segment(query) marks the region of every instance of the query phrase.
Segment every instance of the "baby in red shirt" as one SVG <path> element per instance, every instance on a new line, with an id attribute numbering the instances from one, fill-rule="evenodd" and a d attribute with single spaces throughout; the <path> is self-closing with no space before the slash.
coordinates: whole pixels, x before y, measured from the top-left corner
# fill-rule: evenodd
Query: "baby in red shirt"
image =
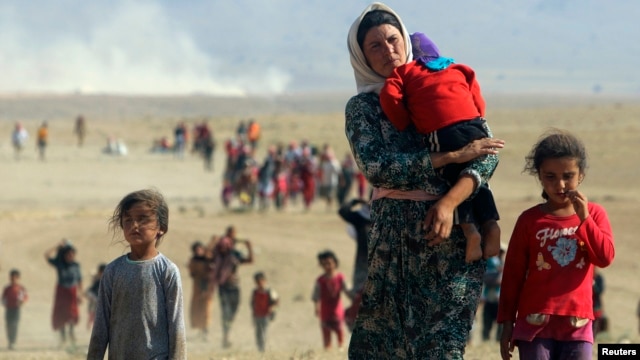
<path id="1" fill-rule="evenodd" d="M 484 118 L 485 110 L 485 103 L 473 70 L 468 66 L 454 63 L 453 59 L 440 56 L 439 51 L 435 44 L 422 33 L 413 33 L 411 37 L 414 61 L 397 67 L 387 79 L 380 93 L 380 103 L 385 114 L 397 129 L 404 130 L 412 123 L 418 132 L 425 135 L 424 141 L 431 151 L 436 152 L 454 151 L 477 139 L 492 136 Z M 500 247 L 500 229 L 497 223 L 499 216 L 492 193 L 487 184 L 480 184 L 474 197 L 458 205 L 455 216 L 456 224 L 460 225 L 467 240 L 465 261 L 469 262 L 498 255 Z M 451 164 L 439 169 L 441 177 L 452 186 L 461 174 L 474 172 L 469 162 L 460 164 Z M 481 238 L 485 239 L 484 250 L 481 246 Z M 480 225 L 482 234 L 478 230 L 476 223 Z"/>

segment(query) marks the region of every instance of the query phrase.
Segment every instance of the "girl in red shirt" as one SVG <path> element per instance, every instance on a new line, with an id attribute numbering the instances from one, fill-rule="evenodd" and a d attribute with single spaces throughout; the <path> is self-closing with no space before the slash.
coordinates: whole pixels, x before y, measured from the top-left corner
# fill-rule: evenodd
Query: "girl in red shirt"
<path id="1" fill-rule="evenodd" d="M 520 359 L 591 359 L 594 338 L 591 324 L 594 318 L 592 303 L 592 285 L 595 267 L 607 267 L 614 258 L 613 234 L 606 211 L 602 206 L 588 201 L 586 196 L 577 189 L 585 177 L 586 161 L 586 151 L 582 142 L 570 133 L 556 130 L 542 137 L 527 156 L 525 170 L 539 179 L 543 189 L 542 196 L 545 201 L 523 212 L 516 222 L 506 255 L 499 307 L 498 322 L 504 325 L 500 344 L 502 360 L 510 359 L 514 347 L 518 345 Z"/>
<path id="2" fill-rule="evenodd" d="M 320 320 L 322 332 L 324 349 L 329 349 L 331 346 L 331 331 L 336 333 L 339 350 L 343 348 L 344 332 L 343 326 L 344 320 L 344 310 L 341 298 L 342 292 L 349 296 L 349 291 L 346 282 L 344 274 L 338 271 L 338 260 L 334 252 L 327 250 L 318 254 L 318 261 L 323 270 L 323 274 L 316 279 L 312 297 L 315 307 L 315 314 Z"/>
<path id="3" fill-rule="evenodd" d="M 7 333 L 8 345 L 9 350 L 13 350 L 16 341 L 21 309 L 22 305 L 27 301 L 28 297 L 26 289 L 20 284 L 20 272 L 16 269 L 12 269 L 10 272 L 10 283 L 4 288 L 1 300 L 6 309 L 5 314 L 5 321 Z"/>

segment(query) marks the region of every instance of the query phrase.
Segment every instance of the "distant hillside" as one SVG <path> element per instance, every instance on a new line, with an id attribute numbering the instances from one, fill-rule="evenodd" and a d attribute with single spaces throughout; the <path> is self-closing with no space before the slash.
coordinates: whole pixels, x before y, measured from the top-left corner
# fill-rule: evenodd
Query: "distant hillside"
<path id="1" fill-rule="evenodd" d="M 351 95 L 346 93 L 333 93 L 320 96 L 286 95 L 267 97 L 249 97 L 245 98 L 213 96 L 124 96 L 102 95 L 26 95 L 0 96 L 0 122 L 30 121 L 39 122 L 43 120 L 58 121 L 72 121 L 79 113 L 92 120 L 122 120 L 146 118 L 157 118 L 170 120 L 185 119 L 190 121 L 207 118 L 229 118 L 233 119 L 254 117 L 277 116 L 291 114 L 336 114 L 342 119 L 345 105 Z M 516 95 L 490 95 L 486 97 L 488 117 L 495 109 L 513 108 L 517 109 L 526 108 L 561 107 L 586 104 L 638 102 L 636 97 L 609 97 L 601 95 L 571 96 L 548 95 L 544 96 Z"/>

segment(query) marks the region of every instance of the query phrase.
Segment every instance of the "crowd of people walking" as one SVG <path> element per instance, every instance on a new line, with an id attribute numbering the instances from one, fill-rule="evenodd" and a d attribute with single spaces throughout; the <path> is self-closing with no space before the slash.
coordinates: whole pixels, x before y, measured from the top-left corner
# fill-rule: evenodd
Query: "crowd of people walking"
<path id="1" fill-rule="evenodd" d="M 273 207 L 278 210 L 282 210 L 290 204 L 302 203 L 304 209 L 309 210 L 314 202 L 319 201 L 324 202 L 328 211 L 335 210 L 335 204 L 342 205 L 355 189 L 358 197 L 364 199 L 367 195 L 368 185 L 362 173 L 358 171 L 350 153 L 346 153 L 342 161 L 338 160 L 331 145 L 325 143 L 320 148 L 305 141 L 290 141 L 288 145 L 280 144 L 268 145 L 264 159 L 260 162 L 256 158 L 254 148 L 238 138 L 228 140 L 225 144 L 226 159 L 221 198 L 225 207 L 229 207 L 235 197 L 244 208 L 256 208 L 263 210 Z"/>

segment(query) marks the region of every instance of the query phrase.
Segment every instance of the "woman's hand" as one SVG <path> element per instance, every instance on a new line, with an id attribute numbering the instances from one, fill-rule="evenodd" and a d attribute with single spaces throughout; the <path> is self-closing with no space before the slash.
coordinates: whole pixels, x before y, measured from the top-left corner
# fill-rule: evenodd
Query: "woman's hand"
<path id="1" fill-rule="evenodd" d="M 514 348 L 514 344 L 512 338 L 513 326 L 513 322 L 508 321 L 504 323 L 503 322 L 503 326 L 500 343 L 500 349 L 502 360 L 508 360 L 511 358 Z"/>
<path id="2" fill-rule="evenodd" d="M 453 187 L 429 209 L 426 215 L 423 227 L 427 232 L 425 238 L 429 240 L 428 246 L 433 246 L 439 244 L 450 236 L 453 223 L 453 216 L 455 208 L 459 205 L 472 194 L 475 187 L 475 179 L 471 176 L 467 174 L 461 176 Z"/>
<path id="3" fill-rule="evenodd" d="M 492 138 L 481 138 L 483 139 L 474 140 L 458 150 L 447 152 L 431 153 L 431 162 L 433 167 L 437 169 L 449 164 L 458 163 L 462 163 L 470 161 L 478 157 L 486 155 L 494 155 L 499 153 L 498 149 L 503 148 L 505 143 L 503 140 Z"/>
<path id="4" fill-rule="evenodd" d="M 429 240 L 428 245 L 433 246 L 439 244 L 450 236 L 453 223 L 453 215 L 456 205 L 447 200 L 449 198 L 442 198 L 433 205 L 427 212 L 423 225 L 423 229 L 427 231 L 425 238 Z"/>
<path id="5" fill-rule="evenodd" d="M 474 140 L 458 150 L 452 152 L 456 164 L 457 163 L 464 163 L 472 160 L 480 156 L 498 154 L 498 149 L 503 148 L 505 143 L 503 140 L 492 138 L 481 138 L 483 139 Z"/>

